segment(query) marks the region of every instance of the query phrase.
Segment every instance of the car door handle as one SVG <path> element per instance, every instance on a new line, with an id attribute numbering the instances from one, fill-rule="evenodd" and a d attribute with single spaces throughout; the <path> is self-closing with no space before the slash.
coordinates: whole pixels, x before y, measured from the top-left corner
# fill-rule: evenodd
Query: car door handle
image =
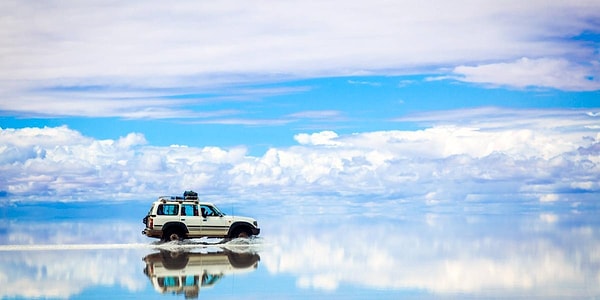
<path id="1" fill-rule="evenodd" d="M 184 221 L 185 221 L 185 218 L 182 218 L 179 220 Z"/>

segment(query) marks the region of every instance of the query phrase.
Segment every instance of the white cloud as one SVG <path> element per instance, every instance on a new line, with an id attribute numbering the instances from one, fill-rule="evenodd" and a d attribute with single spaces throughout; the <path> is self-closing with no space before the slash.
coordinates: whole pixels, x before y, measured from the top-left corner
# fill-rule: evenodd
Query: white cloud
<path id="1" fill-rule="evenodd" d="M 522 58 L 517 61 L 478 65 L 479 66 L 457 66 L 452 72 L 458 76 L 450 78 L 468 82 L 487 84 L 495 86 L 505 86 L 517 88 L 539 87 L 548 88 L 552 88 L 569 91 L 591 91 L 600 89 L 600 63 L 596 62 L 590 65 L 584 65 L 576 64 L 565 59 L 554 59 L 544 58 L 534 59 Z"/>
<path id="2" fill-rule="evenodd" d="M 191 122 L 197 124 L 209 124 L 232 125 L 260 126 L 274 126 L 287 124 L 294 121 L 293 120 L 277 118 L 269 119 L 244 118 L 217 118 L 215 119 L 211 119 L 195 121 Z"/>
<path id="3" fill-rule="evenodd" d="M 459 109 L 448 111 L 430 111 L 408 115 L 394 119 L 394 121 L 403 122 L 414 122 L 421 123 L 426 126 L 451 126 L 458 125 L 462 127 L 478 128 L 487 131 L 496 131 L 526 129 L 531 129 L 537 131 L 560 131 L 564 133 L 570 129 L 577 132 L 583 128 L 588 128 L 589 132 L 593 133 L 593 124 L 597 122 L 596 117 L 593 112 L 586 110 L 552 109 L 515 109 L 495 107 L 480 107 L 476 108 Z"/>
<path id="4" fill-rule="evenodd" d="M 559 195 L 555 194 L 543 194 L 545 195 L 541 195 L 539 200 L 541 201 L 539 202 L 554 202 L 558 200 L 559 200 Z"/>
<path id="5" fill-rule="evenodd" d="M 331 131 L 324 131 L 319 133 L 308 134 L 304 133 L 295 135 L 294 138 L 296 141 L 303 145 L 339 145 L 340 143 L 334 140 L 339 137 L 335 132 Z"/>
<path id="6" fill-rule="evenodd" d="M 161 99 L 173 88 L 184 92 L 209 90 L 238 83 L 282 81 L 286 79 L 331 76 L 415 74 L 424 71 L 428 73 L 455 68 L 455 74 L 462 75 L 461 81 L 517 86 L 541 85 L 570 90 L 598 89 L 597 68 L 593 45 L 569 39 L 584 32 L 598 32 L 594 21 L 600 18 L 600 4 L 595 0 L 553 2 L 512 0 L 499 2 L 462 1 L 403 1 L 399 2 L 379 1 L 331 1 L 323 2 L 289 1 L 258 5 L 241 1 L 221 1 L 212 3 L 147 1 L 143 3 L 121 2 L 106 5 L 100 1 L 53 1 L 41 3 L 8 0 L 0 2 L 0 37 L 2 52 L 0 63 L 0 109 L 13 112 L 57 115 L 116 116 L 136 118 L 164 118 L 190 115 L 181 101 Z M 498 69 L 516 71 L 518 81 L 495 73 Z M 535 59 L 513 61 L 521 56 Z M 586 81 L 586 75 L 594 75 L 595 79 Z"/>
<path id="7" fill-rule="evenodd" d="M 309 119 L 332 120 L 339 119 L 341 116 L 341 112 L 336 110 L 314 110 L 310 111 L 303 111 L 295 113 L 288 115 L 290 117 L 294 118 Z"/>
<path id="8" fill-rule="evenodd" d="M 347 82 L 352 85 L 363 85 L 367 86 L 378 87 L 382 85 L 380 82 L 368 81 L 362 81 L 352 80 L 348 80 Z"/>
<path id="9" fill-rule="evenodd" d="M 22 94 L 13 94 L 7 90 L 3 99 L 0 103 L 0 109 L 16 114 L 22 114 L 46 117 L 51 116 L 74 116 L 97 117 L 116 116 L 131 119 L 181 119 L 186 120 L 195 119 L 207 122 L 218 122 L 220 118 L 241 114 L 241 110 L 225 109 L 219 110 L 197 111 L 187 108 L 191 104 L 202 104 L 208 102 L 254 101 L 257 99 L 284 94 L 296 93 L 308 90 L 308 87 L 270 88 L 238 88 L 231 86 L 225 90 L 215 91 L 213 87 L 203 87 L 172 89 L 162 89 L 154 87 L 141 88 L 137 87 L 120 87 L 101 89 L 97 89 L 75 86 L 26 91 Z M 204 92 L 212 96 L 203 96 Z"/>
<path id="10" fill-rule="evenodd" d="M 547 195 L 582 191 L 599 192 L 600 134 L 588 126 L 597 123 L 597 118 L 576 110 L 505 110 L 491 109 L 453 111 L 411 117 L 429 124 L 426 129 L 411 131 L 382 131 L 340 135 L 332 131 L 298 134 L 294 137 L 300 144 L 292 147 L 269 149 L 263 156 L 249 156 L 244 148 L 223 149 L 218 147 L 159 147 L 148 145 L 142 135 L 133 133 L 115 140 L 95 140 L 67 127 L 45 128 L 1 129 L 0 134 L 0 190 L 15 198 L 50 199 L 76 199 L 153 197 L 158 194 L 175 193 L 192 188 L 208 195 L 241 195 L 255 197 L 268 194 L 284 194 L 297 195 L 320 193 L 390 195 L 403 196 L 436 195 L 436 200 L 480 194 L 529 193 L 538 194 L 542 202 Z M 455 113 L 463 117 L 460 122 L 449 123 Z"/>

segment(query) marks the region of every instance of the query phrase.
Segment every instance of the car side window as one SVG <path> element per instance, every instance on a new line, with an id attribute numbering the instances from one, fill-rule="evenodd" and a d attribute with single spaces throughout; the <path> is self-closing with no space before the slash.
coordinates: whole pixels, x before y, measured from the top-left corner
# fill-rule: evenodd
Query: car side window
<path id="1" fill-rule="evenodd" d="M 217 215 L 214 211 L 210 206 L 203 205 L 201 206 L 202 212 L 202 214 L 204 217 L 209 216 L 217 216 Z"/>
<path id="2" fill-rule="evenodd" d="M 183 205 L 182 206 L 182 210 L 181 215 L 184 216 L 197 216 L 199 215 L 198 210 L 198 206 L 196 205 L 189 204 L 185 204 Z"/>
<path id="3" fill-rule="evenodd" d="M 177 204 L 160 204 L 157 209 L 157 215 L 178 215 L 179 211 L 179 205 Z"/>

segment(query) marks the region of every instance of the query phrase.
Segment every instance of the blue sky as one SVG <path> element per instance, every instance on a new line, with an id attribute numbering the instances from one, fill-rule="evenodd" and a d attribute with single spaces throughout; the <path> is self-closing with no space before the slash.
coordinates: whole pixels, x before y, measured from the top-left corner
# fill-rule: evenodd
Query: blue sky
<path id="1" fill-rule="evenodd" d="M 0 6 L 0 75 L 0 166 L 4 171 L 0 178 L 1 194 L 14 198 L 81 199 L 87 196 L 124 198 L 192 188 L 212 193 L 259 194 L 313 192 L 441 199 L 481 194 L 484 189 L 525 193 L 539 199 L 561 199 L 561 194 L 598 192 L 600 85 L 600 5 L 595 1 L 495 1 L 368 2 L 329 1 L 317 3 L 294 1 L 259 3 L 228 1 L 216 3 L 181 2 L 174 4 L 150 1 L 106 4 L 102 1 L 25 3 L 5 0 Z M 547 173 L 525 174 L 514 165 L 531 164 Z M 459 180 L 464 180 L 472 191 L 457 193 Z M 174 176 L 159 180 L 155 174 L 168 172 Z M 572 174 L 569 181 L 555 174 Z"/>

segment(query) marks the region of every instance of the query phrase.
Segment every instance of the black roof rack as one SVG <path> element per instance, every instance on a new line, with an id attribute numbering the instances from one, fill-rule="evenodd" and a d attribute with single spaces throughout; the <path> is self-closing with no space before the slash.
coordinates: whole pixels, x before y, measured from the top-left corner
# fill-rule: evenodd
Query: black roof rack
<path id="1" fill-rule="evenodd" d="M 183 193 L 183 197 L 181 196 L 161 196 L 157 199 L 160 201 L 166 202 L 167 201 L 190 202 L 194 202 L 198 203 L 198 193 L 195 192 L 190 190 L 191 191 L 186 191 Z"/>

